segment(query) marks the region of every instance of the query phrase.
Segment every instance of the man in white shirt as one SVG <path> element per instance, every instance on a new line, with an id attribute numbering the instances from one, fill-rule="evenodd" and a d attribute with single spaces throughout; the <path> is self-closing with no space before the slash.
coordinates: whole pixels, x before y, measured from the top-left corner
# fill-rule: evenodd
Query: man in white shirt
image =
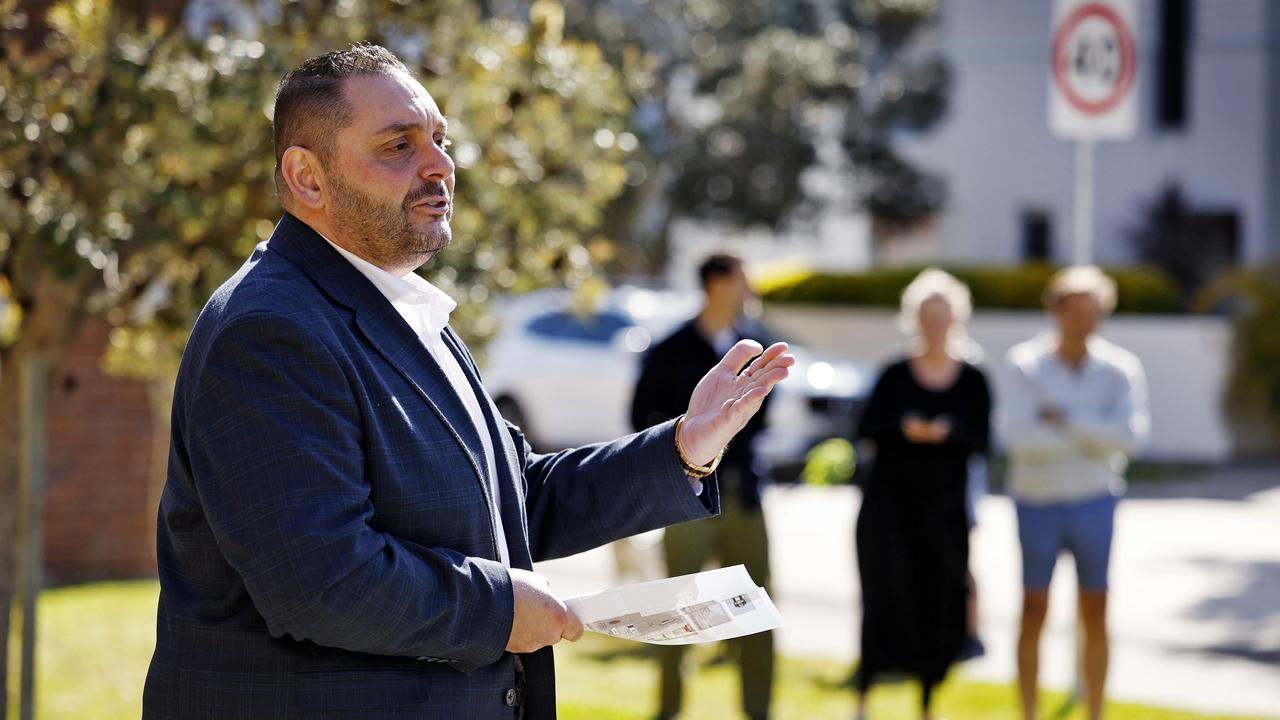
<path id="1" fill-rule="evenodd" d="M 1008 491 L 1015 500 L 1022 553 L 1024 596 L 1018 650 L 1019 683 L 1024 719 L 1036 720 L 1040 637 L 1047 612 L 1050 582 L 1057 555 L 1070 551 L 1077 566 L 1079 615 L 1083 633 L 1082 666 L 1086 708 L 1092 720 L 1101 717 L 1109 654 L 1106 613 L 1109 562 L 1116 502 L 1125 490 L 1124 472 L 1129 458 L 1146 441 L 1150 426 L 1145 378 L 1141 364 L 1133 354 L 1094 335 L 1102 318 L 1116 307 L 1116 284 L 1094 265 L 1065 268 L 1051 278 L 1045 294 L 1046 305 L 1057 324 L 1057 332 L 1044 333 L 1011 349 L 1007 358 L 1014 385 L 1004 401 L 1004 440 L 1010 462 Z"/>
<path id="2" fill-rule="evenodd" d="M 192 330 L 175 387 L 170 462 L 158 518 L 157 550 L 160 585 L 156 646 L 144 690 L 144 719 L 357 717 L 368 720 L 542 720 L 556 717 L 553 644 L 579 638 L 584 628 L 532 566 L 535 561 L 573 554 L 639 532 L 717 514 L 720 494 L 713 473 L 729 440 L 746 425 L 795 360 L 781 343 L 767 350 L 753 342 L 739 342 L 701 381 L 682 416 L 613 442 L 540 455 L 499 414 L 464 343 L 447 324 L 454 302 L 413 272 L 450 243 L 455 180 L 443 116 L 433 98 L 392 53 L 378 46 L 360 45 L 307 60 L 284 77 L 274 103 L 277 187 L 285 213 L 268 241 L 212 296 Z"/>

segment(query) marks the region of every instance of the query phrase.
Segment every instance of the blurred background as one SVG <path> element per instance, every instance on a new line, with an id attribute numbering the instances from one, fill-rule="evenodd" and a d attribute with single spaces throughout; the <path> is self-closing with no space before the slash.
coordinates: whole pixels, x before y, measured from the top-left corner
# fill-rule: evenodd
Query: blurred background
<path id="1" fill-rule="evenodd" d="M 1044 0 L 264 0 L 0 0 L 0 574 L 0 637 L 9 637 L 7 708 L 17 718 L 23 629 L 35 628 L 37 717 L 137 717 L 155 620 L 154 517 L 166 467 L 170 394 L 187 331 L 208 296 L 271 231 L 280 214 L 272 183 L 271 102 L 277 80 L 302 59 L 364 39 L 389 46 L 414 69 L 450 120 L 459 179 L 453 245 L 419 272 L 461 302 L 453 323 L 480 355 L 490 393 L 542 450 L 608 439 L 628 432 L 628 401 L 642 354 L 700 307 L 696 267 L 712 251 L 743 256 L 758 296 L 749 313 L 798 349 L 801 365 L 779 391 L 757 449 L 774 481 L 766 495 L 776 596 L 784 617 L 777 709 L 779 717 L 849 717 L 852 695 L 840 685 L 855 657 L 858 598 L 851 532 L 859 498 L 849 437 L 880 364 L 904 350 L 894 319 L 901 289 L 926 265 L 941 265 L 971 286 L 976 311 L 970 329 L 1001 395 L 999 360 L 1012 345 L 1048 327 L 1039 296 L 1053 270 L 1078 259 L 1097 261 L 1119 282 L 1119 309 L 1102 334 L 1139 355 L 1151 383 L 1152 443 L 1133 467 L 1130 500 L 1120 509 L 1111 691 L 1117 717 L 1280 717 L 1280 3 L 1263 0 L 1137 0 L 1132 30 L 1137 56 L 1129 132 L 1091 144 L 1083 167 L 1080 144 L 1050 129 L 1051 2 Z M 1019 598 L 1013 506 L 1000 492 L 1003 462 L 997 452 L 973 545 L 988 656 L 961 669 L 938 705 L 947 717 L 1013 717 L 1013 654 Z M 630 649 L 590 644 L 563 652 L 560 695 L 564 717 L 651 716 L 657 666 Z M 540 567 L 568 594 L 658 573 L 654 537 Z M 1050 688 L 1073 688 L 1071 587 L 1056 588 L 1043 669 Z M 712 661 L 692 691 L 690 717 L 731 717 L 732 680 Z M 910 693 L 888 693 L 882 715 L 909 716 Z M 23 598 L 42 591 L 37 622 L 23 622 Z M 1083 177 L 1092 208 L 1076 205 Z"/>

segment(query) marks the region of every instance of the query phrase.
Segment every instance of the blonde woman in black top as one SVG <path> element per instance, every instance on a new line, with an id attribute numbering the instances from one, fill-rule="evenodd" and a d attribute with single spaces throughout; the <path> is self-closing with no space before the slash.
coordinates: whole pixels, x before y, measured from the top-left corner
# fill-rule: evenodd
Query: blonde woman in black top
<path id="1" fill-rule="evenodd" d="M 888 365 L 882 372 L 859 424 L 858 438 L 873 444 L 875 453 L 856 527 L 857 554 L 864 607 L 861 637 L 861 660 L 856 679 L 859 718 L 865 718 L 867 696 L 875 677 L 890 673 L 913 675 L 921 682 L 921 717 L 930 720 L 933 692 L 961 651 L 966 637 L 966 575 L 968 564 L 968 525 L 966 511 L 966 483 L 969 458 L 988 448 L 991 397 L 983 371 L 964 360 L 958 344 L 970 312 L 969 290 L 942 270 L 927 269 L 904 290 L 901 320 L 912 342 L 907 356 Z"/>

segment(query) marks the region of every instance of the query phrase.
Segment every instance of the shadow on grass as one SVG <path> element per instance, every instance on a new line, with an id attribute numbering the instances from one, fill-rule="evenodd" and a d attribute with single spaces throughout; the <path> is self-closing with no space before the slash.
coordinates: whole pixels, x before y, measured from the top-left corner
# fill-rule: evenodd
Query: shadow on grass
<path id="1" fill-rule="evenodd" d="M 1079 706 L 1078 699 L 1074 693 L 1070 693 L 1064 699 L 1057 709 L 1050 714 L 1050 717 L 1059 720 L 1064 720 Z"/>
<path id="2" fill-rule="evenodd" d="M 657 661 L 657 653 L 649 646 L 639 643 L 614 644 L 610 643 L 588 649 L 581 652 L 581 656 L 587 660 L 595 662 L 608 663 L 631 660 L 652 661 Z"/>
<path id="3" fill-rule="evenodd" d="M 828 692 L 852 692 L 856 693 L 859 687 L 859 678 L 860 666 L 856 661 L 847 673 L 835 676 L 819 671 L 814 671 L 803 675 L 803 679 L 817 689 Z M 916 681 L 910 674 L 895 672 L 887 672 L 876 676 L 871 683 L 871 688 L 895 688 L 909 684 L 916 685 Z"/>

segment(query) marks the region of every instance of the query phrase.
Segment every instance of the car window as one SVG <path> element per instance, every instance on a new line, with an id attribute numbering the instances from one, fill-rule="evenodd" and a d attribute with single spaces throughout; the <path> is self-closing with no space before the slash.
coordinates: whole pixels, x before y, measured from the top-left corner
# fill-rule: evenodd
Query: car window
<path id="1" fill-rule="evenodd" d="M 608 344 L 618 331 L 634 325 L 630 318 L 622 314 L 614 312 L 605 312 L 585 317 L 581 317 L 565 311 L 558 311 L 535 316 L 526 326 L 527 331 L 531 334 L 545 338 L 602 344 Z"/>

